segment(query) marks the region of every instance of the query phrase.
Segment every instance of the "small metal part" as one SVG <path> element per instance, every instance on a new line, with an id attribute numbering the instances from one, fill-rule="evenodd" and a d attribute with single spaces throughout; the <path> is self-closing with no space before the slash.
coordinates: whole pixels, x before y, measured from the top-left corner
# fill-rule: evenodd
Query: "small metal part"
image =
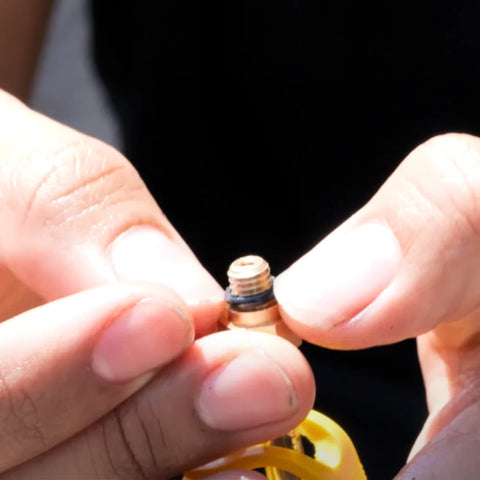
<path id="1" fill-rule="evenodd" d="M 269 265 L 262 257 L 255 255 L 248 255 L 236 259 L 230 266 L 227 274 L 232 295 L 246 297 L 261 293 L 270 290 L 273 285 Z"/>
<path id="2" fill-rule="evenodd" d="M 231 264 L 227 273 L 229 281 L 229 286 L 226 290 L 227 312 L 227 320 L 226 327 L 232 330 L 241 328 L 269 333 L 283 337 L 298 347 L 301 343 L 301 339 L 292 332 L 281 319 L 276 301 L 273 292 L 273 278 L 271 274 L 269 265 L 262 257 L 255 255 L 247 255 L 237 259 Z"/>

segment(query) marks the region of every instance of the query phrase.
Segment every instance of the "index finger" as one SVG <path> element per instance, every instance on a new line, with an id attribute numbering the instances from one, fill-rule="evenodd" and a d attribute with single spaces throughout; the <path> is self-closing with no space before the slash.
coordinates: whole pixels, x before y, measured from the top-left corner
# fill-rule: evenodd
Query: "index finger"
<path id="1" fill-rule="evenodd" d="M 119 152 L 97 140 L 70 129 L 32 111 L 15 99 L 0 91 L 0 222 L 2 229 L 0 236 L 0 272 L 3 267 L 21 283 L 43 299 L 50 300 L 101 284 L 118 280 L 149 281 L 164 284 L 178 292 L 190 307 L 199 333 L 212 330 L 223 307 L 223 291 L 202 266 L 163 214 L 134 168 Z M 0 291 L 0 298 L 7 293 Z"/>

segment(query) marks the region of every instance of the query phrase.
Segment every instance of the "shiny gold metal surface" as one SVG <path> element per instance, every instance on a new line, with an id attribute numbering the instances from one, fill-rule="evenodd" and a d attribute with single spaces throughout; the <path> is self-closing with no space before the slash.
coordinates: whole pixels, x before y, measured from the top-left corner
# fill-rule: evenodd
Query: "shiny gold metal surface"
<path id="1" fill-rule="evenodd" d="M 227 273 L 231 290 L 233 295 L 242 296 L 248 296 L 257 294 L 266 291 L 272 287 L 272 282 L 269 265 L 262 257 L 255 255 L 247 255 L 237 259 L 231 264 Z"/>
<path id="2" fill-rule="evenodd" d="M 270 273 L 270 266 L 262 257 L 255 255 L 247 255 L 237 259 L 229 266 L 228 274 L 230 294 L 240 300 L 228 303 L 226 323 L 226 327 L 231 330 L 240 329 L 245 329 L 268 333 L 283 337 L 298 347 L 301 343 L 301 339 L 292 332 L 281 319 L 277 303 L 271 291 L 273 287 L 273 279 Z M 246 300 L 254 297 L 265 292 L 267 298 L 252 302 Z"/>

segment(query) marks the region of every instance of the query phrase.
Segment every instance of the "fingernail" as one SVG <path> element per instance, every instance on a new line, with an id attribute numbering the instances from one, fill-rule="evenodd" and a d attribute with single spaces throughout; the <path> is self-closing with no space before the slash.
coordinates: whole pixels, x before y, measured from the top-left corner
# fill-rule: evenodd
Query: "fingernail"
<path id="1" fill-rule="evenodd" d="M 275 295 L 284 312 L 292 319 L 314 327 L 328 329 L 355 316 L 367 306 L 389 285 L 399 269 L 402 257 L 399 245 L 392 231 L 386 225 L 374 223 L 362 226 L 346 233 L 332 234 L 275 279 Z"/>
<path id="2" fill-rule="evenodd" d="M 123 280 L 134 281 L 143 281 L 163 284 L 171 288 L 181 295 L 186 303 L 190 305 L 196 305 L 209 302 L 218 303 L 223 301 L 224 292 L 213 278 L 201 265 L 191 252 L 175 243 L 160 231 L 152 227 L 132 227 L 113 242 L 111 252 L 114 269 L 118 277 Z"/>
<path id="3" fill-rule="evenodd" d="M 297 397 L 291 381 L 283 369 L 271 358 L 261 351 L 249 351 L 241 354 L 227 364 L 220 367 L 207 376 L 202 384 L 196 404 L 197 412 L 204 423 L 215 430 L 226 431 L 244 430 L 283 420 L 288 418 L 295 413 L 298 407 Z"/>
<path id="4" fill-rule="evenodd" d="M 164 366 L 183 352 L 190 344 L 193 338 L 193 330 L 189 320 L 174 307 L 163 304 L 155 300 L 146 299 L 138 303 L 131 309 L 123 313 L 108 327 L 102 333 L 94 348 L 91 365 L 94 372 L 103 379 L 113 383 L 131 380 L 154 369 Z"/>

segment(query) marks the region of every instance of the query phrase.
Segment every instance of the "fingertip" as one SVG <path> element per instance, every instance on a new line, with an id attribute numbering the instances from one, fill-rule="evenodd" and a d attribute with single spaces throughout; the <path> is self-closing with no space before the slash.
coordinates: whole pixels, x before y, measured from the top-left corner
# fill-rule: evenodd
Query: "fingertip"
<path id="1" fill-rule="evenodd" d="M 310 342 L 336 348 L 348 348 L 350 334 L 355 332 L 348 324 L 360 314 L 390 285 L 400 268 L 402 260 L 402 254 L 395 236 L 387 224 L 373 222 L 347 228 L 347 224 L 343 225 L 277 277 L 274 287 L 275 295 L 279 303 L 282 316 L 293 331 Z"/>
<path id="2" fill-rule="evenodd" d="M 288 341 L 270 334 L 254 332 L 229 331 L 215 334 L 197 341 L 195 354 L 212 367 L 203 381 L 195 403 L 199 416 L 205 424 L 214 430 L 228 432 L 247 430 L 277 430 L 277 434 L 282 434 L 282 428 L 292 428 L 304 418 L 313 405 L 315 393 L 315 383 L 310 366 L 299 350 Z"/>
<path id="3" fill-rule="evenodd" d="M 388 226 L 380 223 L 368 223 L 344 232 L 336 232 L 319 244 L 278 277 L 275 283 L 275 295 L 287 316 L 300 322 L 321 329 L 328 329 L 356 315 L 378 296 L 390 283 L 399 269 L 401 261 L 401 252 L 394 234 Z"/>
<path id="4" fill-rule="evenodd" d="M 212 332 L 224 308 L 224 291 L 199 262 L 190 250 L 184 245 L 173 240 L 164 232 L 157 228 L 150 226 L 135 226 L 120 235 L 111 245 L 110 252 L 115 273 L 121 280 L 148 282 L 165 285 L 174 290 L 182 297 L 194 316 L 197 335 L 203 335 Z"/>

